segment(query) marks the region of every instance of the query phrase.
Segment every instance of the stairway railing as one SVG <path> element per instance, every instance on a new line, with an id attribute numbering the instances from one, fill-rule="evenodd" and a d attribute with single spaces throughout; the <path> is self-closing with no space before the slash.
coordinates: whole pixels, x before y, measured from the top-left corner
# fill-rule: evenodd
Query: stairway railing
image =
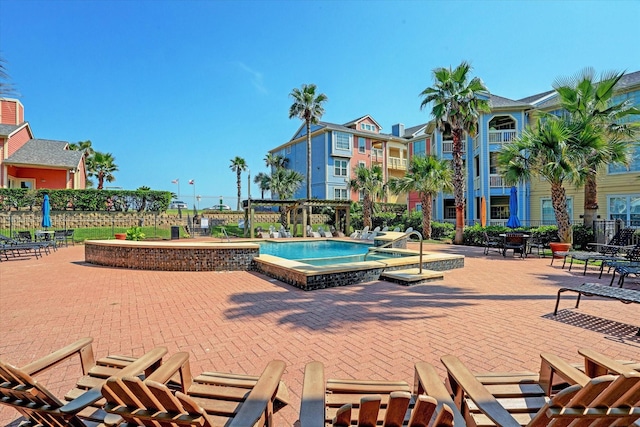
<path id="1" fill-rule="evenodd" d="M 369 252 L 364 256 L 364 261 L 366 261 L 368 255 L 377 252 L 394 244 L 394 243 L 403 239 L 408 239 L 410 236 L 415 235 L 419 238 L 420 245 L 419 258 L 419 274 L 422 274 L 423 266 L 423 239 L 422 235 L 417 231 L 413 230 L 396 238 L 391 241 L 384 244 L 380 246 L 369 248 Z"/>

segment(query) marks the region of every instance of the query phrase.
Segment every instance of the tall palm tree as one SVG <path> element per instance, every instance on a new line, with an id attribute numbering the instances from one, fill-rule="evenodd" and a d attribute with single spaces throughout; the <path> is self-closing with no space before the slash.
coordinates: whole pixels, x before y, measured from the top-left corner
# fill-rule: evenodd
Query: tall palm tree
<path id="1" fill-rule="evenodd" d="M 87 167 L 88 175 L 97 178 L 98 184 L 97 189 L 103 189 L 104 181 L 111 182 L 115 181 L 114 172 L 118 171 L 118 167 L 115 163 L 115 157 L 110 153 L 103 153 L 95 150 L 92 155 L 87 158 Z"/>
<path id="2" fill-rule="evenodd" d="M 85 155 L 85 156 L 89 156 L 93 154 L 94 153 L 94 149 L 92 147 L 92 143 L 89 139 L 85 141 L 80 141 L 77 143 L 70 143 L 68 147 L 69 150 L 78 151 L 83 151 L 84 149 Z"/>
<path id="3" fill-rule="evenodd" d="M 15 88 L 6 69 L 5 62 L 4 58 L 0 57 L 0 98 L 5 97 L 11 96 L 15 96 L 16 94 Z"/>
<path id="4" fill-rule="evenodd" d="M 359 165 L 353 169 L 354 178 L 349 181 L 349 188 L 353 191 L 362 191 L 363 195 L 363 225 L 366 227 L 372 227 L 372 215 L 376 198 L 382 198 L 386 187 L 384 180 L 384 176 L 383 171 L 380 165 L 374 165 L 370 168 L 363 165 Z"/>
<path id="5" fill-rule="evenodd" d="M 270 189 L 270 175 L 267 174 L 263 172 L 259 172 L 254 178 L 254 183 L 258 184 L 259 188 L 261 192 L 261 199 L 265 199 L 264 198 L 265 191 L 269 191 Z"/>
<path id="6" fill-rule="evenodd" d="M 323 105 L 328 99 L 325 94 L 316 94 L 317 89 L 315 84 L 303 84 L 300 89 L 294 88 L 290 94 L 294 102 L 291 106 L 289 112 L 289 118 L 297 117 L 305 122 L 306 126 L 307 163 L 306 190 L 306 198 L 310 200 L 312 196 L 311 185 L 312 162 L 311 147 L 311 124 L 317 124 L 321 118 L 325 111 Z"/>
<path id="7" fill-rule="evenodd" d="M 247 170 L 248 166 L 244 158 L 237 156 L 229 161 L 232 163 L 229 167 L 232 171 L 236 173 L 237 177 L 237 211 L 241 211 L 241 173 Z"/>
<path id="8" fill-rule="evenodd" d="M 270 189 L 272 193 L 277 195 L 280 200 L 291 198 L 295 192 L 299 189 L 304 180 L 304 176 L 298 172 L 290 169 L 278 168 L 272 174 L 270 178 Z M 283 207 L 280 207 L 280 211 L 281 217 L 280 221 L 283 227 L 288 227 L 287 212 Z"/>
<path id="9" fill-rule="evenodd" d="M 429 103 L 433 103 L 431 114 L 442 131 L 447 125 L 450 127 L 453 140 L 453 158 L 454 174 L 453 181 L 456 212 L 456 230 L 454 243 L 459 244 L 463 243 L 464 215 L 465 202 L 464 195 L 464 177 L 462 169 L 462 138 L 465 132 L 470 136 L 475 136 L 478 130 L 478 123 L 479 115 L 484 112 L 490 112 L 490 103 L 487 96 L 488 90 L 480 78 L 476 77 L 469 80 L 470 64 L 464 61 L 454 69 L 448 68 L 437 68 L 433 70 L 434 86 L 427 88 L 419 94 L 423 97 L 420 107 L 424 109 Z"/>
<path id="10" fill-rule="evenodd" d="M 544 178 L 551 185 L 551 192 L 552 204 L 558 228 L 558 234 L 562 242 L 571 242 L 571 224 L 566 203 L 565 183 L 581 184 L 586 174 L 586 169 L 584 165 L 584 157 L 587 150 L 578 140 L 585 141 L 590 138 L 586 133 L 591 132 L 592 143 L 595 135 L 591 129 L 583 130 L 566 118 L 559 118 L 552 115 L 538 120 L 536 126 L 525 128 L 521 134 L 509 143 L 504 145 L 498 155 L 498 161 L 506 182 L 510 184 L 529 181 L 535 176 Z"/>
<path id="11" fill-rule="evenodd" d="M 389 188 L 393 193 L 398 194 L 412 192 L 418 192 L 422 206 L 422 213 L 423 217 L 422 222 L 423 235 L 425 239 L 431 239 L 432 198 L 441 191 L 450 192 L 453 190 L 452 179 L 453 172 L 450 164 L 447 160 L 437 158 L 436 156 L 429 155 L 427 156 L 416 156 L 412 157 L 408 170 L 404 177 L 398 178 L 392 178 L 389 183 Z"/>
<path id="12" fill-rule="evenodd" d="M 597 192 L 597 173 L 599 169 L 609 164 L 629 164 L 634 148 L 632 143 L 639 132 L 638 126 L 624 123 L 624 118 L 633 114 L 640 114 L 640 110 L 634 107 L 630 100 L 617 103 L 613 102 L 616 87 L 625 73 L 616 71 L 606 72 L 597 77 L 594 69 L 589 67 L 572 77 L 556 79 L 553 85 L 559 96 L 561 105 L 575 123 L 579 123 L 583 126 L 594 126 L 600 137 L 599 145 L 588 153 L 585 159 L 588 170 L 584 185 L 584 225 L 592 227 L 594 218 L 597 214 L 598 207 Z"/>

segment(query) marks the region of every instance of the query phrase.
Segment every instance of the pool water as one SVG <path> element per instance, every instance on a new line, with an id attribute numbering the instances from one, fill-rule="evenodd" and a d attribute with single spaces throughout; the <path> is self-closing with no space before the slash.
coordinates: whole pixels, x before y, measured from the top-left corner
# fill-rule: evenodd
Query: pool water
<path id="1" fill-rule="evenodd" d="M 260 242 L 260 254 L 267 254 L 287 259 L 318 266 L 323 265 L 338 264 L 364 261 L 364 256 L 369 252 L 369 248 L 373 245 L 340 241 L 320 240 L 322 241 L 286 242 Z M 375 253 L 367 256 L 367 261 L 370 261 L 402 256 L 398 254 Z"/>

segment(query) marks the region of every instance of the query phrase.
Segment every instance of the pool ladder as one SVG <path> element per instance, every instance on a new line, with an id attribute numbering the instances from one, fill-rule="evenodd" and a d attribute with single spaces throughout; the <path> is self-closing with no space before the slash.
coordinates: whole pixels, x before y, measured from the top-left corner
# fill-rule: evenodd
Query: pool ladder
<path id="1" fill-rule="evenodd" d="M 400 236 L 393 240 L 384 244 L 385 245 L 369 248 L 369 252 L 366 253 L 364 257 L 364 261 L 366 261 L 368 255 L 378 251 L 384 248 L 386 248 L 398 241 L 406 238 L 407 240 L 411 235 L 416 235 L 419 239 L 420 243 L 419 262 L 419 274 L 422 274 L 423 268 L 423 238 L 421 234 L 417 231 L 413 230 Z"/>

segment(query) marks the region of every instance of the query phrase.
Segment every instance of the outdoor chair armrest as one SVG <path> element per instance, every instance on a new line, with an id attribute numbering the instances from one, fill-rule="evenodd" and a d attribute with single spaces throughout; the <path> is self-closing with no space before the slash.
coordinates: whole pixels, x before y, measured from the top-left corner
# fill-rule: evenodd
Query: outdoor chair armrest
<path id="1" fill-rule="evenodd" d="M 462 405 L 464 392 L 477 406 L 479 410 L 489 418 L 497 425 L 504 427 L 520 427 L 520 425 L 512 416 L 497 400 L 475 377 L 461 361 L 456 357 L 452 355 L 446 355 L 441 358 L 441 361 L 446 367 L 451 384 L 454 389 L 454 399 L 459 400 Z"/>
<path id="2" fill-rule="evenodd" d="M 547 395 L 549 397 L 555 374 L 559 376 L 571 385 L 577 384 L 583 386 L 587 384 L 591 379 L 591 378 L 564 360 L 553 354 L 545 353 L 540 354 L 541 359 L 541 363 L 539 383 Z"/>
<path id="3" fill-rule="evenodd" d="M 434 366 L 426 362 L 419 362 L 415 364 L 414 389 L 415 396 L 425 394 L 434 398 L 438 401 L 439 406 L 446 404 L 451 410 L 454 420 L 454 425 L 464 425 L 464 418 L 456 406 L 442 380 L 439 376 Z"/>
<path id="4" fill-rule="evenodd" d="M 90 406 L 102 398 L 101 389 L 101 385 L 88 390 L 81 395 L 77 398 L 71 401 L 59 409 L 61 413 L 68 414 L 75 414 L 86 408 Z"/>
<path id="5" fill-rule="evenodd" d="M 633 372 L 634 369 L 595 351 L 590 349 L 579 349 L 578 351 L 585 359 L 585 372 L 588 376 L 593 378 L 611 373 L 620 374 L 627 372 Z"/>
<path id="6" fill-rule="evenodd" d="M 76 354 L 80 356 L 83 374 L 86 374 L 89 369 L 95 364 L 95 360 L 93 356 L 92 346 L 93 338 L 88 337 L 79 340 L 67 346 L 37 360 L 22 367 L 21 370 L 29 375 L 35 375 L 44 371 L 71 357 Z"/>
<path id="7" fill-rule="evenodd" d="M 190 387 L 192 380 L 191 370 L 190 372 L 189 354 L 186 352 L 178 352 L 165 361 L 161 366 L 146 378 L 148 380 L 154 381 L 165 384 L 177 374 L 180 376 L 178 381 L 181 386 L 181 391 L 185 394 Z"/>
<path id="8" fill-rule="evenodd" d="M 300 411 L 300 427 L 325 427 L 325 382 L 324 367 L 322 362 L 314 361 L 307 364 L 305 368 L 302 396 Z"/>
<path id="9" fill-rule="evenodd" d="M 273 360 L 268 364 L 237 413 L 228 427 L 240 427 L 253 426 L 263 417 L 270 418 L 273 410 L 273 401 L 280 385 L 281 378 L 284 372 L 286 366 L 284 362 L 279 360 Z"/>

